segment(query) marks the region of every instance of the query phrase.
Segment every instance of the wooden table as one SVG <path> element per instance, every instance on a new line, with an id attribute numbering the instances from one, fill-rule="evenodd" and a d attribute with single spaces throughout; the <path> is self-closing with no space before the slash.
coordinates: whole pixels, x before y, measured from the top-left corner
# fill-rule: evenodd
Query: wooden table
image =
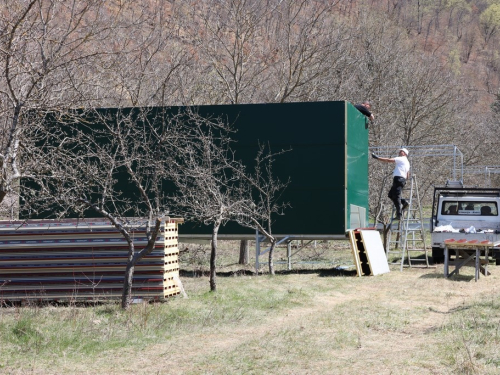
<path id="1" fill-rule="evenodd" d="M 461 267 L 466 266 L 474 266 L 475 270 L 475 282 L 479 279 L 480 272 L 487 277 L 490 274 L 487 268 L 489 261 L 489 250 L 500 245 L 500 242 L 494 242 L 487 240 L 482 241 L 478 240 L 472 240 L 468 241 L 464 239 L 457 240 L 453 239 L 445 239 L 444 258 L 444 276 L 447 278 L 451 276 L 455 273 L 458 274 Z M 455 260 L 450 260 L 450 250 L 455 251 Z M 455 269 L 449 274 L 449 267 L 454 265 Z"/>

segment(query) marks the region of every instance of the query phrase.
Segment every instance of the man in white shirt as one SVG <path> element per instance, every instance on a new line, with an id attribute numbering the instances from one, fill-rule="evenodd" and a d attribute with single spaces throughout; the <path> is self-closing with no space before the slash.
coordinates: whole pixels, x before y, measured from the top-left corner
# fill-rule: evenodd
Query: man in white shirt
<path id="1" fill-rule="evenodd" d="M 383 162 L 395 163 L 395 167 L 393 173 L 393 183 L 388 195 L 388 196 L 394 203 L 396 210 L 396 218 L 401 220 L 402 211 L 408 207 L 408 202 L 402 198 L 402 190 L 406 183 L 406 181 L 409 177 L 410 165 L 407 157 L 409 153 L 405 147 L 398 150 L 398 157 L 392 158 L 385 158 L 372 154 L 372 157 Z"/>

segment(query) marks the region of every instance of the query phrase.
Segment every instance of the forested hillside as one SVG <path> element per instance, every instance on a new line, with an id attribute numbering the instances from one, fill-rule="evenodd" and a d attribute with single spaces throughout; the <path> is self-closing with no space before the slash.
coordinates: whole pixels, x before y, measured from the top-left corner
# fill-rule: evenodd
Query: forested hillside
<path id="1" fill-rule="evenodd" d="M 494 113 L 500 85 L 500 0 L 187 0 L 179 1 L 85 0 L 0 0 L 0 121 L 4 130 L 1 140 L 2 167 L 1 192 L 8 192 L 13 180 L 26 172 L 17 161 L 19 148 L 23 146 L 23 129 L 31 125 L 21 121 L 24 112 L 34 109 L 45 111 L 79 108 L 219 104 L 340 100 L 356 103 L 366 99 L 371 101 L 376 120 L 370 125 L 370 146 L 394 146 L 456 145 L 463 152 L 465 165 L 500 165 L 494 150 L 499 148 L 498 125 L 500 112 Z M 415 163 L 426 187 L 443 183 L 450 177 L 450 160 L 427 158 Z M 386 171 L 373 171 L 373 186 Z"/>
<path id="2" fill-rule="evenodd" d="M 383 2 L 371 1 L 370 4 L 385 14 L 394 25 L 403 29 L 411 40 L 415 41 L 421 53 L 438 58 L 445 71 L 456 79 L 455 85 L 450 87 L 457 101 L 455 107 L 458 116 L 457 120 L 467 123 L 474 132 L 469 138 L 466 133 L 449 139 L 465 150 L 466 164 L 470 165 L 478 163 L 485 165 L 499 163 L 494 159 L 485 159 L 486 150 L 480 148 L 474 152 L 475 147 L 470 147 L 476 138 L 482 145 L 493 140 L 496 127 L 494 104 L 498 99 L 500 83 L 500 61 L 499 56 L 500 38 L 500 1 L 495 0 L 475 1 L 458 0 L 414 1 L 391 1 Z"/>

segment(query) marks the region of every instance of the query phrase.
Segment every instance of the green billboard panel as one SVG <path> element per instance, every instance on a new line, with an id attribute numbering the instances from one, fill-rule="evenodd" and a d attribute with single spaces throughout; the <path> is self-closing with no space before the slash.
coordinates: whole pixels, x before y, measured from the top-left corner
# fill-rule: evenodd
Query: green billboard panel
<path id="1" fill-rule="evenodd" d="M 225 117 L 236 128 L 236 156 L 251 164 L 260 143 L 269 143 L 273 151 L 289 150 L 277 158 L 273 169 L 274 174 L 283 181 L 291 180 L 284 193 L 281 200 L 291 203 L 284 216 L 275 217 L 273 228 L 274 234 L 291 235 L 333 235 L 344 234 L 352 222 L 350 211 L 353 206 L 362 208 L 366 215 L 368 204 L 368 137 L 367 118 L 346 100 L 332 102 L 316 102 L 205 106 L 197 107 L 198 113 L 203 116 L 215 115 Z M 248 233 L 248 230 L 229 224 L 221 229 L 221 234 L 231 234 Z M 183 225 L 181 232 L 194 234 L 209 233 L 206 228 L 199 228 Z"/>
<path id="2" fill-rule="evenodd" d="M 312 238 L 316 236 L 343 235 L 347 229 L 358 227 L 366 222 L 368 203 L 368 132 L 367 119 L 351 103 L 344 101 L 321 102 L 221 105 L 190 107 L 147 108 L 153 122 L 169 114 L 181 113 L 188 109 L 206 117 L 219 117 L 231 124 L 235 131 L 232 137 L 236 141 L 233 147 L 237 157 L 247 165 L 252 166 L 260 144 L 269 144 L 272 152 L 288 150 L 277 157 L 273 165 L 273 174 L 282 181 L 290 181 L 281 198 L 282 202 L 288 202 L 290 207 L 285 210 L 285 215 L 274 217 L 273 230 L 274 235 L 303 235 Z M 210 228 L 187 222 L 179 229 L 182 235 L 210 235 Z M 220 229 L 220 234 L 243 235 L 253 234 L 250 229 L 241 227 L 234 223 L 229 223 Z M 112 121 L 118 109 L 100 109 L 102 117 L 89 118 L 87 122 L 99 129 L 101 120 Z M 122 191 L 127 191 L 127 178 L 116 177 Z M 131 114 L 137 109 L 129 108 Z M 58 121 L 53 118 L 46 121 Z"/>

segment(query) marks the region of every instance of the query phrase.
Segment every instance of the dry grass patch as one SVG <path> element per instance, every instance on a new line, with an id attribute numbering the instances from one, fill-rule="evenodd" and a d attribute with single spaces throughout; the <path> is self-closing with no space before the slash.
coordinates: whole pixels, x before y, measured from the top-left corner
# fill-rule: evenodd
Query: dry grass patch
<path id="1" fill-rule="evenodd" d="M 295 264 L 292 271 L 284 271 L 273 278 L 267 275 L 251 276 L 251 268 L 235 265 L 233 257 L 237 253 L 233 248 L 231 256 L 222 257 L 217 293 L 210 293 L 208 278 L 205 274 L 208 265 L 196 264 L 200 272 L 195 273 L 185 264 L 182 280 L 189 298 L 174 298 L 167 303 L 135 305 L 125 313 L 114 305 L 88 307 L 4 308 L 0 310 L 0 373 L 19 374 L 103 373 L 109 374 L 324 374 L 494 374 L 500 371 L 499 336 L 500 316 L 499 288 L 500 267 L 491 266 L 492 275 L 474 282 L 472 268 L 451 280 L 444 279 L 442 267 L 405 269 L 402 273 L 397 266 L 385 275 L 358 278 L 351 272 L 338 270 L 339 265 L 347 266 L 352 257 L 348 249 L 331 249 L 328 265 L 311 267 Z"/>

